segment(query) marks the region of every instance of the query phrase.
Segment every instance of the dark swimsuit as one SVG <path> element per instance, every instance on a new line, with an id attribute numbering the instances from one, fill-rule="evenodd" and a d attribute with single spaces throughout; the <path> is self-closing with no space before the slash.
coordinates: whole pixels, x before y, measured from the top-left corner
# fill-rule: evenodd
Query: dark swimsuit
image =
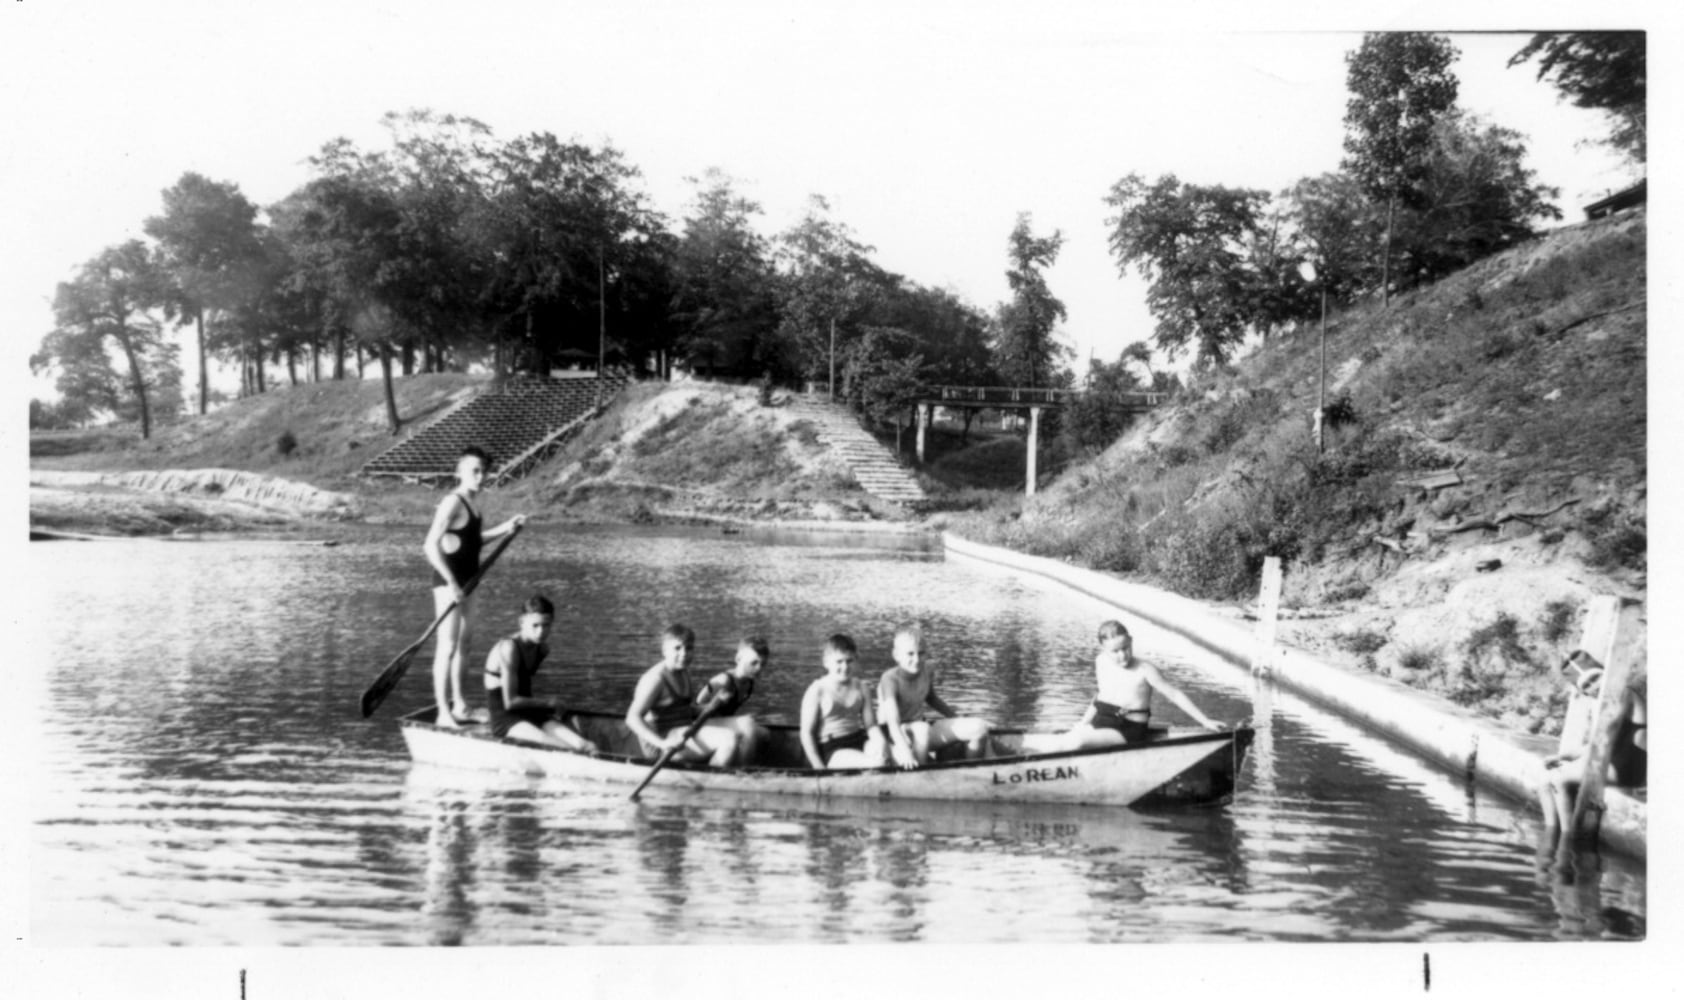
<path id="1" fill-rule="evenodd" d="M 442 545 L 443 560 L 450 569 L 458 586 L 464 587 L 478 574 L 482 544 L 482 520 L 465 498 L 457 496 L 468 513 L 469 519 L 460 529 L 447 529 L 444 534 L 456 536 L 460 544 L 454 552 L 443 551 Z M 432 575 L 434 587 L 448 586 L 449 582 L 435 568 Z"/>
<path id="2" fill-rule="evenodd" d="M 723 693 L 720 705 L 713 714 L 722 717 L 736 714 L 754 693 L 754 678 L 739 678 L 728 672 L 722 672 L 711 679 L 695 700 L 695 707 L 699 710 L 704 707 L 715 697 Z"/>
<path id="3" fill-rule="evenodd" d="M 1150 711 L 1146 709 L 1135 709 L 1125 710 L 1115 705 L 1097 700 L 1092 703 L 1095 713 L 1090 725 L 1096 729 L 1109 729 L 1120 733 L 1127 742 L 1139 742 L 1147 740 L 1150 734 L 1149 725 Z"/>
<path id="4" fill-rule="evenodd" d="M 487 702 L 491 732 L 502 739 L 517 722 L 526 721 L 540 728 L 547 722 L 556 721 L 556 712 L 547 705 L 520 706 L 513 709 L 506 708 L 507 696 L 502 688 L 491 688 L 488 681 L 497 675 L 487 671 Z M 512 636 L 499 642 L 513 644 L 513 654 L 504 661 L 514 667 L 514 693 L 516 697 L 531 697 L 532 678 L 549 651 L 545 646 L 532 646 Z M 500 682 L 507 687 L 511 679 L 505 676 Z"/>
<path id="5" fill-rule="evenodd" d="M 867 744 L 870 733 L 870 729 L 860 729 L 849 733 L 824 740 L 819 743 L 819 749 L 820 759 L 828 762 L 833 754 L 840 750 L 858 750 L 863 751 Z"/>

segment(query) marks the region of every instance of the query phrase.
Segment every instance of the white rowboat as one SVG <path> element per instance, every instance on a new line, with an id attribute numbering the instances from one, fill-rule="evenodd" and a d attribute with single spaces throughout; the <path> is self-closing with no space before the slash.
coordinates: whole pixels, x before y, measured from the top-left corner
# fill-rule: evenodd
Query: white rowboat
<path id="1" fill-rule="evenodd" d="M 1100 748 L 1048 753 L 1023 751 L 1025 732 L 996 730 L 992 738 L 998 755 L 972 761 L 940 759 L 918 769 L 813 770 L 804 762 L 795 726 L 771 725 L 758 763 L 729 769 L 670 761 L 642 794 L 689 790 L 792 796 L 810 799 L 848 798 L 997 801 L 1145 807 L 1164 804 L 1221 802 L 1230 796 L 1254 732 L 1246 727 L 1214 732 L 1196 729 L 1157 729 L 1149 741 Z M 648 775 L 652 762 L 643 756 L 620 716 L 601 712 L 572 712 L 566 721 L 603 749 L 593 754 L 492 736 L 484 724 L 449 730 L 434 725 L 435 709 L 430 707 L 401 718 L 402 733 L 415 762 L 635 787 Z"/>

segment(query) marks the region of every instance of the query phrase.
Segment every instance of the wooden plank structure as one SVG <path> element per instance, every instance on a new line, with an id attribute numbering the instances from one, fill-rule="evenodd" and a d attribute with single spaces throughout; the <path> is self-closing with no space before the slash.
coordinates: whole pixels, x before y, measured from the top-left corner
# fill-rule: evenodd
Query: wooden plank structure
<path id="1" fill-rule="evenodd" d="M 1635 641 L 1642 613 L 1641 606 L 1617 596 L 1599 595 L 1589 603 L 1580 648 L 1604 666 L 1602 688 L 1588 746 L 1585 751 L 1583 776 L 1575 802 L 1571 828 L 1574 838 L 1594 843 L 1599 833 L 1604 809 L 1607 772 L 1614 743 L 1630 706 Z"/>
<path id="2" fill-rule="evenodd" d="M 1257 645 L 1251 664 L 1253 674 L 1268 674 L 1274 669 L 1277 652 L 1277 639 L 1280 602 L 1283 586 L 1283 575 L 1281 562 L 1278 557 L 1270 556 L 1265 558 L 1261 576 L 1258 604 Z"/>
<path id="3" fill-rule="evenodd" d="M 1037 459 L 1040 413 L 1042 409 L 1063 407 L 1081 397 L 1086 390 L 1054 388 L 967 386 L 932 386 L 914 404 L 917 427 L 916 440 L 916 457 L 921 465 L 925 460 L 925 432 L 936 406 L 967 409 L 1028 409 L 1030 418 L 1026 463 L 1026 495 L 1034 495 L 1038 476 Z M 1125 405 L 1132 412 L 1144 412 L 1168 399 L 1170 393 L 1160 392 L 1125 393 Z"/>

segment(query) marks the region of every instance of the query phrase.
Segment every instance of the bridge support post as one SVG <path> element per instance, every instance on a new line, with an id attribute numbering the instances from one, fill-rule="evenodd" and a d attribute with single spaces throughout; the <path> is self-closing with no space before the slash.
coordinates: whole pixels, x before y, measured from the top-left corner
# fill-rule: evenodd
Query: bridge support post
<path id="1" fill-rule="evenodd" d="M 916 425 L 916 457 L 918 464 L 923 465 L 925 461 L 926 447 L 926 429 L 932 417 L 932 407 L 927 404 L 916 404 L 914 409 Z"/>
<path id="2" fill-rule="evenodd" d="M 1033 406 L 1029 408 L 1030 415 L 1028 439 L 1026 455 L 1026 496 L 1034 496 L 1036 491 L 1037 471 L 1038 429 L 1040 407 Z"/>

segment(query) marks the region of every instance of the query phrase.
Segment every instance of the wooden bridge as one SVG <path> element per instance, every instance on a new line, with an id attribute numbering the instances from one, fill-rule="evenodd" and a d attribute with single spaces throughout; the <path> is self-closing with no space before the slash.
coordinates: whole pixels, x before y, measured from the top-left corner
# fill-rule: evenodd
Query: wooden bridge
<path id="1" fill-rule="evenodd" d="M 1061 408 L 1085 395 L 1085 390 L 1060 388 L 957 386 L 932 386 L 915 401 L 917 420 L 916 453 L 919 464 L 925 462 L 925 431 L 931 420 L 934 407 L 978 409 L 1027 409 L 1029 413 L 1029 433 L 1027 445 L 1026 494 L 1033 495 L 1036 489 L 1039 412 L 1046 408 Z M 1145 412 L 1167 400 L 1170 393 L 1160 392 L 1124 393 L 1125 407 L 1132 412 Z"/>

